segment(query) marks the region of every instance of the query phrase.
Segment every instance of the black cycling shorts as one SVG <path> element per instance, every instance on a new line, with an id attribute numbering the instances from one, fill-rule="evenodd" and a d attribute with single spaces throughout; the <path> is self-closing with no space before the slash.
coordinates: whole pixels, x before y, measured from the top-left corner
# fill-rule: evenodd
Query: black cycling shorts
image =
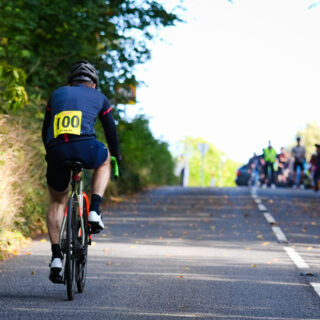
<path id="1" fill-rule="evenodd" d="M 300 170 L 303 171 L 304 169 L 304 167 L 303 162 L 296 160 L 294 162 L 294 172 L 296 172 L 298 167 L 300 167 Z"/>
<path id="2" fill-rule="evenodd" d="M 48 185 L 55 190 L 61 192 L 67 190 L 70 180 L 71 170 L 66 168 L 62 165 L 65 160 L 73 160 L 82 162 L 85 169 L 95 169 L 102 165 L 108 157 L 108 151 L 105 145 L 94 138 L 93 139 L 78 141 L 73 141 L 56 145 L 48 150 L 46 155 L 47 167 L 47 172 L 46 176 Z"/>

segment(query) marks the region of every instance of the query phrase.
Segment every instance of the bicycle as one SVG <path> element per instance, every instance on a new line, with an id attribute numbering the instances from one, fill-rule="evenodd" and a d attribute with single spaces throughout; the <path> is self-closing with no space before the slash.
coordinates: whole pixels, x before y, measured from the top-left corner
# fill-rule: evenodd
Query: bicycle
<path id="1" fill-rule="evenodd" d="M 70 183 L 72 188 L 63 219 L 59 237 L 59 244 L 63 255 L 64 271 L 57 283 L 65 284 L 67 288 L 67 295 L 69 300 L 73 300 L 76 288 L 80 294 L 84 291 L 86 281 L 87 269 L 87 263 L 88 245 L 91 245 L 91 234 L 92 232 L 90 224 L 88 224 L 89 204 L 88 198 L 86 194 L 83 190 L 83 164 L 78 161 L 65 161 L 64 166 L 71 169 L 71 179 Z M 115 157 L 111 157 L 111 161 L 114 169 L 114 176 L 119 178 L 119 171 L 117 161 Z"/>

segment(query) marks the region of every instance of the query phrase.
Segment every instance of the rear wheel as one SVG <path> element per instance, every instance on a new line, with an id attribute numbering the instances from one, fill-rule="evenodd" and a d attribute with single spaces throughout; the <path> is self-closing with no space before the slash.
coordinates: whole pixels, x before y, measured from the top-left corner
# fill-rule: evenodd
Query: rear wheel
<path id="1" fill-rule="evenodd" d="M 67 222 L 66 229 L 66 254 L 65 273 L 65 277 L 67 288 L 67 294 L 69 300 L 73 300 L 75 291 L 75 239 L 76 241 L 75 224 L 76 212 L 75 208 L 74 199 L 71 197 L 68 202 Z"/>
<path id="2" fill-rule="evenodd" d="M 85 237 L 84 246 L 82 246 L 82 241 L 81 237 L 78 238 L 78 242 L 80 246 L 80 250 L 76 264 L 76 268 L 77 286 L 78 292 L 81 293 L 84 291 L 85 281 L 86 283 L 87 267 L 87 263 L 88 241 L 88 235 L 89 233 L 87 219 L 88 219 L 87 214 L 86 206 L 84 202 L 83 205 L 83 219 L 85 232 L 84 237 Z M 80 219 L 79 221 L 79 230 L 80 228 Z"/>

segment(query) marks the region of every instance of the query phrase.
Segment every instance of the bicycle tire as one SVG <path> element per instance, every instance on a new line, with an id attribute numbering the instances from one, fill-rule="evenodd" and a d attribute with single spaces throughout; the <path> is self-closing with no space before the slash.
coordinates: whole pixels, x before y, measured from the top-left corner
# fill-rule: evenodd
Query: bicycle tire
<path id="1" fill-rule="evenodd" d="M 74 220 L 75 216 L 74 199 L 70 196 L 68 203 L 67 221 L 66 230 L 66 255 L 65 272 L 65 276 L 67 288 L 67 295 L 69 300 L 74 300 L 75 286 L 75 235 Z"/>
<path id="2" fill-rule="evenodd" d="M 83 199 L 83 216 L 85 232 L 85 242 L 84 247 L 81 247 L 81 259 L 77 261 L 76 266 L 76 270 L 77 288 L 79 293 L 83 293 L 85 285 L 86 281 L 87 269 L 87 259 L 89 230 L 88 229 L 88 222 L 87 209 L 85 203 L 85 199 Z M 80 244 L 81 242 L 81 237 L 79 240 Z"/>

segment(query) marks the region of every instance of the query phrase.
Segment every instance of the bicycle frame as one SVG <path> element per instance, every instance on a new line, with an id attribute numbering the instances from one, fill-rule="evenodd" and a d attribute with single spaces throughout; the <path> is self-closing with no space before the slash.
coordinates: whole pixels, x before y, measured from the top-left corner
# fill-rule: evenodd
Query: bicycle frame
<path id="1" fill-rule="evenodd" d="M 74 197 L 75 204 L 78 209 L 78 213 L 80 220 L 80 233 L 82 245 L 83 247 L 85 244 L 85 233 L 86 233 L 84 225 L 83 212 L 83 199 L 85 198 L 87 208 L 87 214 L 88 212 L 88 199 L 86 195 L 83 191 L 83 186 L 82 171 L 78 172 L 76 171 L 72 171 L 72 178 L 71 182 L 72 190 L 70 197 Z M 61 248 L 62 246 L 63 233 L 64 231 L 67 218 L 68 207 L 66 207 L 60 231 L 59 240 L 59 244 Z"/>

